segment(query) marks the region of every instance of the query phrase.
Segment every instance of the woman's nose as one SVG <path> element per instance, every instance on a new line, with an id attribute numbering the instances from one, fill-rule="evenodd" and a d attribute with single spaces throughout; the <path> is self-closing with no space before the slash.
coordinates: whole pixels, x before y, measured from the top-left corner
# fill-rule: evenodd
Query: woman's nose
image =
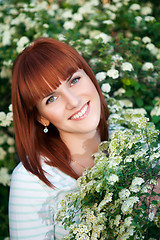
<path id="1" fill-rule="evenodd" d="M 78 107 L 80 104 L 80 97 L 76 94 L 71 91 L 67 90 L 69 91 L 66 91 L 65 95 L 66 103 L 66 108 L 70 110 L 71 109 Z"/>

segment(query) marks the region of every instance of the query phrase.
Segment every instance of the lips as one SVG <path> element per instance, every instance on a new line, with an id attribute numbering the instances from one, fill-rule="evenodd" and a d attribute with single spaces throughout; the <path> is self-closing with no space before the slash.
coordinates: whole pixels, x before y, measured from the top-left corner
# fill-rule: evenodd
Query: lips
<path id="1" fill-rule="evenodd" d="M 83 107 L 78 111 L 72 115 L 69 119 L 72 120 L 79 120 L 84 118 L 84 117 L 88 115 L 89 111 L 89 103 L 91 102 L 87 102 L 84 106 L 83 104 Z"/>

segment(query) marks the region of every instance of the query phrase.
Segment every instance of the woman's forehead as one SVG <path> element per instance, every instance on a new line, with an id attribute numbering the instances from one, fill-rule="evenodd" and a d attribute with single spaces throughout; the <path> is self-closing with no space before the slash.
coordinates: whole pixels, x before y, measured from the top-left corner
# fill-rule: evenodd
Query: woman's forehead
<path id="1" fill-rule="evenodd" d="M 57 89 L 61 84 L 61 83 L 65 81 L 69 81 L 72 77 L 72 76 L 78 72 L 80 72 L 80 69 L 78 68 L 75 70 L 74 68 L 73 70 L 69 75 L 65 77 L 64 75 L 63 79 L 61 76 L 55 76 L 55 77 L 51 79 L 51 78 L 42 77 L 41 86 L 40 92 L 39 92 L 41 95 L 42 96 L 37 99 L 39 100 L 47 97 L 57 90 Z"/>

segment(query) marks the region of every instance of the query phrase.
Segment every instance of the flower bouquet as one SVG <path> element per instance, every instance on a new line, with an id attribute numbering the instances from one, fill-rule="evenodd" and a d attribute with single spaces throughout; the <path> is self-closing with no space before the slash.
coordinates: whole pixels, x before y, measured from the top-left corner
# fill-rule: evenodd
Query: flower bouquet
<path id="1" fill-rule="evenodd" d="M 67 195 L 61 203 L 61 209 L 57 215 L 57 221 L 61 221 L 65 229 L 69 229 L 69 234 L 64 238 L 69 240 L 80 239 L 89 240 L 116 239 L 120 240 L 131 239 L 158 239 L 158 232 L 160 229 L 160 188 L 158 185 L 160 174 L 160 144 L 158 144 L 158 137 L 159 131 L 155 129 L 154 124 L 149 121 L 142 113 L 137 113 L 137 111 L 132 109 L 123 109 L 119 115 L 115 113 L 110 116 L 110 126 L 112 134 L 109 141 L 101 142 L 98 152 L 94 154 L 94 158 L 95 164 L 93 168 L 86 169 L 81 177 L 77 181 L 79 187 L 79 191 Z"/>

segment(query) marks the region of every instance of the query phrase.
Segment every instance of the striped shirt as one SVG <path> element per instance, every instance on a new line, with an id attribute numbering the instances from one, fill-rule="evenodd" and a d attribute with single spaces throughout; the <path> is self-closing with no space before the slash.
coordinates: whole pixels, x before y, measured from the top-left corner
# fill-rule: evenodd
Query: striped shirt
<path id="1" fill-rule="evenodd" d="M 51 183 L 56 187 L 56 189 L 52 189 L 42 182 L 39 178 L 27 171 L 20 162 L 17 167 L 13 170 L 10 189 L 9 208 L 9 216 L 10 238 L 12 240 L 21 240 L 25 239 L 30 240 L 59 240 L 63 238 L 68 233 L 59 222 L 58 225 L 55 221 L 56 214 L 59 209 L 59 204 L 66 194 L 77 190 L 76 180 L 67 175 L 58 169 L 50 166 L 44 163 L 42 168 L 47 172 L 46 176 Z"/>

